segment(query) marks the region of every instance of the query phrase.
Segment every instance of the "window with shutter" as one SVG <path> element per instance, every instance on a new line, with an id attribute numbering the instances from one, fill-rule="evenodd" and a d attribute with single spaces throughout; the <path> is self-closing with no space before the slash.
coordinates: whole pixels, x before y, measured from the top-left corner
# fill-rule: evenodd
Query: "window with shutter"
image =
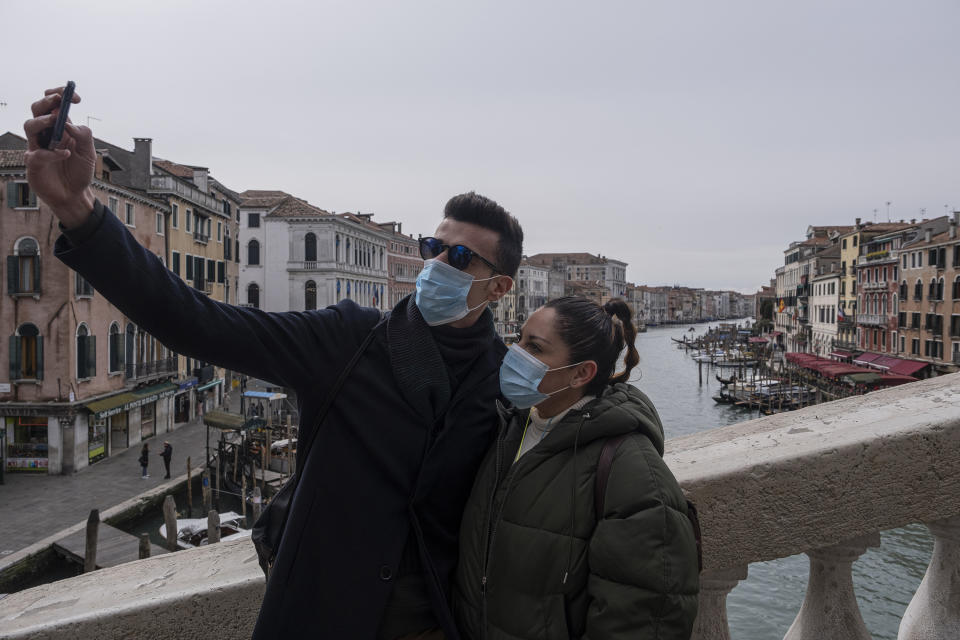
<path id="1" fill-rule="evenodd" d="M 194 264 L 192 256 L 188 255 L 185 256 L 186 276 L 186 280 L 190 281 L 194 279 L 193 270 Z"/>
<path id="2" fill-rule="evenodd" d="M 207 281 L 212 283 L 216 281 L 216 265 L 215 261 L 207 259 Z"/>
<path id="3" fill-rule="evenodd" d="M 171 252 L 171 265 L 173 273 L 180 277 L 180 252 Z"/>
<path id="4" fill-rule="evenodd" d="M 217 264 L 217 282 L 223 284 L 225 281 L 225 263 L 220 260 Z"/>

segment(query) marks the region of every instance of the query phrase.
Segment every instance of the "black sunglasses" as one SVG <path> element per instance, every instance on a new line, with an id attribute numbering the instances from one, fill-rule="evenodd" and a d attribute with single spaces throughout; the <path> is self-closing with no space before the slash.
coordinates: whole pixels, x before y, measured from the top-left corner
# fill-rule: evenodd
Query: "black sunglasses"
<path id="1" fill-rule="evenodd" d="M 419 247 L 421 258 L 425 260 L 436 258 L 446 250 L 448 250 L 448 258 L 449 264 L 459 270 L 465 270 L 473 258 L 477 258 L 492 269 L 494 273 L 503 273 L 498 267 L 464 245 L 448 245 L 433 237 L 424 237 L 419 240 Z"/>

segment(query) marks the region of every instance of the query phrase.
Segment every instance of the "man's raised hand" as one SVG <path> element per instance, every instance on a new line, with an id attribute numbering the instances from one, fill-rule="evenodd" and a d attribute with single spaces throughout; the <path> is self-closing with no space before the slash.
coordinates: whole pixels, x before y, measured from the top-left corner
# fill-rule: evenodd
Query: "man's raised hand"
<path id="1" fill-rule="evenodd" d="M 44 130 L 53 126 L 58 114 L 64 87 L 45 91 L 45 97 L 32 104 L 32 117 L 23 124 L 28 143 L 28 150 L 25 157 L 28 183 L 38 198 L 49 206 L 66 228 L 74 228 L 85 222 L 94 207 L 94 197 L 90 186 L 93 180 L 96 158 L 91 129 L 74 125 L 68 120 L 61 143 L 56 150 L 48 150 L 39 145 L 37 137 Z M 75 92 L 72 103 L 80 103 L 80 97 Z"/>

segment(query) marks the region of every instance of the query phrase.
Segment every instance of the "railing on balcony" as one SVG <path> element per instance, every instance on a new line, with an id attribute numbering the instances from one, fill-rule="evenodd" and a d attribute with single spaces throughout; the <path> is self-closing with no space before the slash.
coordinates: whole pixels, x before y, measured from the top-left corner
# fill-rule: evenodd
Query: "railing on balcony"
<path id="1" fill-rule="evenodd" d="M 126 378 L 129 380 L 134 380 L 169 374 L 173 374 L 177 372 L 177 360 L 174 356 L 170 358 L 153 361 L 137 363 L 132 363 L 128 362 L 126 365 Z"/>
<path id="2" fill-rule="evenodd" d="M 862 325 L 881 326 L 886 326 L 887 322 L 887 316 L 883 314 L 870 314 L 862 313 L 857 315 L 857 323 Z"/>
<path id="3" fill-rule="evenodd" d="M 832 349 L 836 349 L 850 351 L 856 351 L 860 350 L 859 346 L 856 342 L 850 341 L 836 340 L 832 340 Z"/>
<path id="4" fill-rule="evenodd" d="M 204 245 L 208 243 L 210 238 L 208 234 L 197 231 L 194 231 L 193 235 L 195 243 L 196 242 Z"/>
<path id="5" fill-rule="evenodd" d="M 866 291 L 875 290 L 885 290 L 889 287 L 887 281 L 872 281 L 861 283 L 862 290 Z"/>
<path id="6" fill-rule="evenodd" d="M 218 213 L 225 214 L 223 201 L 218 201 L 213 197 L 170 176 L 162 175 L 152 175 L 150 179 L 150 187 L 148 191 L 154 193 L 174 193 L 197 205 Z"/>
<path id="7" fill-rule="evenodd" d="M 936 539 L 926 574 L 901 620 L 899 640 L 953 640 L 960 625 L 960 585 L 955 578 L 960 566 L 960 467 L 960 414 L 955 410 L 960 374 L 954 374 L 669 440 L 664 459 L 698 509 L 703 533 L 704 570 L 700 577 L 700 606 L 692 638 L 706 640 L 730 639 L 726 610 L 727 594 L 748 575 L 749 564 L 806 553 L 811 561 L 805 600 L 787 636 L 788 640 L 827 639 L 864 640 L 871 637 L 861 616 L 852 578 L 852 563 L 869 548 L 882 545 L 881 532 L 911 523 L 925 523 Z M 249 539 L 200 547 L 108 568 L 9 595 L 0 600 L 0 629 L 10 638 L 44 637 L 54 640 L 97 637 L 182 637 L 182 619 L 190 618 L 190 638 L 227 639 L 250 636 L 266 586 Z M 881 588 L 890 575 L 880 572 L 871 588 Z"/>

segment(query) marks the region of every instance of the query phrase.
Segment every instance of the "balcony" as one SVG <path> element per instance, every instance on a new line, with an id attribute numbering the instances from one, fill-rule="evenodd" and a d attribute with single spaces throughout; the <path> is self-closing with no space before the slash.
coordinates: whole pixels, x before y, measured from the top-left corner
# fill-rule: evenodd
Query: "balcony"
<path id="1" fill-rule="evenodd" d="M 859 314 L 857 317 L 857 323 L 861 325 L 878 326 L 885 327 L 887 324 L 888 316 L 884 314 Z"/>
<path id="2" fill-rule="evenodd" d="M 226 215 L 223 205 L 223 201 L 218 201 L 211 196 L 171 176 L 159 175 L 151 175 L 150 180 L 150 186 L 147 193 L 158 194 L 163 193 L 176 195 L 187 200 L 197 206 L 222 215 Z"/>
<path id="3" fill-rule="evenodd" d="M 859 351 L 860 349 L 859 345 L 855 342 L 852 341 L 834 340 L 832 342 L 832 349 L 844 350 L 849 351 Z"/>
<path id="4" fill-rule="evenodd" d="M 195 242 L 205 245 L 209 242 L 209 234 L 202 233 L 198 231 L 194 231 L 193 236 Z"/>
<path id="5" fill-rule="evenodd" d="M 126 363 L 126 379 L 139 381 L 148 379 L 177 373 L 177 359 L 173 357 L 165 359 L 139 363 Z"/>
<path id="6" fill-rule="evenodd" d="M 911 523 L 925 523 L 936 540 L 926 574 L 899 624 L 901 640 L 954 638 L 960 615 L 950 604 L 960 598 L 956 547 L 960 529 L 960 461 L 955 443 L 960 439 L 960 418 L 954 406 L 960 374 L 952 374 L 865 395 L 668 440 L 664 459 L 698 508 L 702 527 L 704 570 L 700 577 L 700 606 L 692 637 L 702 640 L 729 638 L 726 597 L 747 575 L 750 564 L 805 553 L 811 561 L 805 600 L 798 612 L 790 638 L 869 638 L 854 594 L 851 565 L 869 549 L 882 545 L 881 532 Z M 14 593 L 0 600 L 0 626 L 10 638 L 40 637 L 61 640 L 94 637 L 184 637 L 184 620 L 189 620 L 189 637 L 223 639 L 250 637 L 266 586 L 250 540 L 238 540 L 157 556 Z M 877 573 L 878 588 L 891 577 Z M 16 553 L 0 562 L 8 564 L 18 560 Z"/>
<path id="7" fill-rule="evenodd" d="M 882 290 L 887 290 L 888 286 L 888 281 L 873 281 L 861 283 L 861 288 L 863 291 Z"/>

